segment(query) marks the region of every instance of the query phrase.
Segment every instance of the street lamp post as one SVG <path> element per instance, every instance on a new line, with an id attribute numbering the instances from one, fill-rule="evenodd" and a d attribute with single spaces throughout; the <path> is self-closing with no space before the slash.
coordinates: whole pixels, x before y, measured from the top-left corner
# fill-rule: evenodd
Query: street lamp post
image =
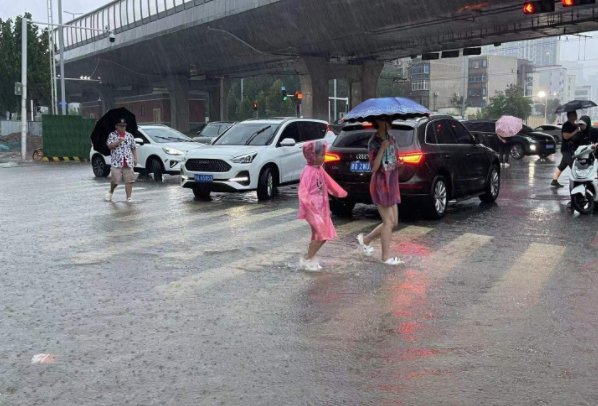
<path id="1" fill-rule="evenodd" d="M 545 124 L 547 121 L 547 96 L 546 92 L 542 91 L 541 90 L 538 94 L 538 97 L 542 99 L 546 99 L 544 100 L 545 108 Z"/>

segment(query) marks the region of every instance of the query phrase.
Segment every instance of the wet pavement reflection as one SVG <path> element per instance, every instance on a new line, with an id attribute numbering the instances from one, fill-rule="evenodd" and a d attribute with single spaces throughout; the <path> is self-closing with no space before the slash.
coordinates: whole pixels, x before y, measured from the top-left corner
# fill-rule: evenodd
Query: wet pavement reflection
<path id="1" fill-rule="evenodd" d="M 362 256 L 354 236 L 372 229 L 380 220 L 373 206 L 357 205 L 353 219 L 333 218 L 339 237 L 321 250 L 322 272 L 304 272 L 299 267 L 299 259 L 307 248 L 310 232 L 307 224 L 297 219 L 297 187 L 283 187 L 275 200 L 259 203 L 255 194 L 215 194 L 210 202 L 195 200 L 191 192 L 178 187 L 178 177 L 166 177 L 162 184 L 140 178 L 135 186 L 132 205 L 124 202 L 124 192 L 118 189 L 112 204 L 102 201 L 108 181 L 93 178 L 88 165 L 41 165 L 2 169 L 0 173 L 1 234 L 0 285 L 0 405 L 329 405 L 593 405 L 598 403 L 594 372 L 598 366 L 598 325 L 593 310 L 598 307 L 598 216 L 573 214 L 567 207 L 569 190 L 548 187 L 559 156 L 543 161 L 528 157 L 503 170 L 501 195 L 494 205 L 474 199 L 450 205 L 445 220 L 425 221 L 414 208 L 401 208 L 401 224 L 394 234 L 392 249 L 406 264 L 392 269 L 378 263 L 379 243 L 373 257 Z M 560 180 L 567 184 L 568 170 Z"/>

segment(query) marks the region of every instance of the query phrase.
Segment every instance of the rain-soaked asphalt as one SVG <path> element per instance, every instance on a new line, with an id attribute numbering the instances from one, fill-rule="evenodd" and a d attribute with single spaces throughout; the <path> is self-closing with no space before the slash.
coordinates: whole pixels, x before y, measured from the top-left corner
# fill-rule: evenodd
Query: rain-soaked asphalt
<path id="1" fill-rule="evenodd" d="M 372 207 L 359 206 L 353 221 L 334 219 L 340 238 L 322 249 L 322 273 L 299 272 L 296 264 L 309 239 L 309 227 L 296 219 L 296 190 L 287 187 L 272 203 L 258 203 L 253 195 L 217 195 L 212 202 L 194 201 L 190 190 L 182 190 L 174 177 L 161 184 L 138 180 L 132 205 L 124 203 L 124 190 L 117 191 L 114 204 L 102 201 L 107 180 L 96 180 L 86 164 L 50 164 L 0 169 L 0 405 L 362 405 L 598 405 L 598 217 L 573 215 L 566 210 L 567 191 L 547 188 L 556 163 L 527 158 L 503 172 L 503 189 L 496 205 L 486 206 L 475 200 L 452 205 L 446 219 L 436 222 L 423 221 L 416 215 L 404 214 L 392 247 L 407 264 L 398 268 L 387 268 L 358 254 L 355 234 L 372 228 L 377 215 Z"/>

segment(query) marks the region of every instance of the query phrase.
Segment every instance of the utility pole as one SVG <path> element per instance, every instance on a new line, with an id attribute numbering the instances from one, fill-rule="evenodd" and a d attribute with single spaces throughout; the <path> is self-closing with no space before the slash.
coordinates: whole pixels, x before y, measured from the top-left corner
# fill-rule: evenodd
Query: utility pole
<path id="1" fill-rule="evenodd" d="M 58 0 L 58 10 L 59 36 L 60 58 L 60 76 L 61 98 L 61 104 L 62 116 L 67 114 L 66 108 L 65 91 L 65 84 L 64 77 L 65 79 L 64 66 L 64 30 L 62 24 L 62 0 Z"/>
<path id="2" fill-rule="evenodd" d="M 244 98 L 244 80 L 242 77 L 240 82 L 241 94 L 241 102 L 243 102 Z"/>
<path id="3" fill-rule="evenodd" d="M 338 115 L 337 108 L 337 79 L 334 79 L 334 90 L 333 88 L 334 93 L 333 98 L 334 96 L 333 109 L 333 118 L 332 122 L 335 123 L 337 119 Z"/>
<path id="4" fill-rule="evenodd" d="M 25 161 L 27 152 L 27 86 L 27 37 L 28 19 L 23 16 L 22 21 L 22 52 L 21 81 L 22 85 L 21 104 L 21 158 L 23 162 Z"/>

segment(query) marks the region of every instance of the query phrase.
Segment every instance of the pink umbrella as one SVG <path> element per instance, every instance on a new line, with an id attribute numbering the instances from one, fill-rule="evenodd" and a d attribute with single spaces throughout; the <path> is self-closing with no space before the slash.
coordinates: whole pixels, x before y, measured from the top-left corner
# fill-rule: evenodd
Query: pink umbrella
<path id="1" fill-rule="evenodd" d="M 512 137 L 518 134 L 522 129 L 523 125 L 523 121 L 516 117 L 505 115 L 496 121 L 496 133 L 504 138 Z"/>

